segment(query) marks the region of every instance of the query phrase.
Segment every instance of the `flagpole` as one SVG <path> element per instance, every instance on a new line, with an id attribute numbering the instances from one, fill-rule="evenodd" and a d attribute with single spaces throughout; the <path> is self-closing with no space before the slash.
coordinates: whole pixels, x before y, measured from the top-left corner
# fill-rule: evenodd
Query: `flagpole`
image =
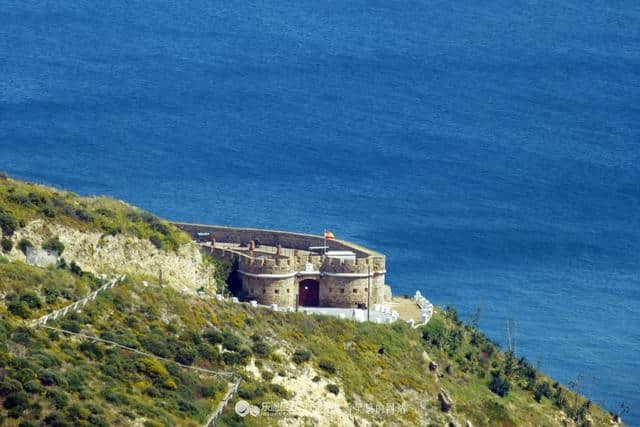
<path id="1" fill-rule="evenodd" d="M 371 267 L 369 264 L 368 269 L 368 278 L 367 297 L 367 320 L 369 323 L 370 319 L 370 305 L 371 285 Z"/>

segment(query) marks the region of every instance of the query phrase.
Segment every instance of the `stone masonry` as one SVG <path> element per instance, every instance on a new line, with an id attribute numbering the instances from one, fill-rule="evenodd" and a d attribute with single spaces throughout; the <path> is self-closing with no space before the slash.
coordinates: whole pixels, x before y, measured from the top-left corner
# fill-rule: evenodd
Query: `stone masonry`
<path id="1" fill-rule="evenodd" d="M 276 304 L 281 306 L 309 305 L 309 300 L 321 307 L 354 307 L 381 304 L 391 300 L 391 289 L 385 282 L 385 259 L 384 255 L 343 240 L 326 240 L 330 251 L 349 251 L 355 253 L 355 259 L 339 259 L 312 252 L 308 249 L 313 246 L 322 246 L 325 242 L 322 236 L 268 230 L 176 223 L 176 225 L 188 233 L 201 244 L 202 249 L 216 258 L 231 260 L 242 282 L 242 292 L 246 298 L 255 300 L 262 304 Z"/>

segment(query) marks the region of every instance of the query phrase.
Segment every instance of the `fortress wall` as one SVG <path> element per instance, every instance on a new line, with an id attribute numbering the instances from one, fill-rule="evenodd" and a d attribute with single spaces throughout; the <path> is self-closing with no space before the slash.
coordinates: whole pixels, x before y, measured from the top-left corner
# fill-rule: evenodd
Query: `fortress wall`
<path id="1" fill-rule="evenodd" d="M 217 258 L 228 259 L 234 262 L 240 271 L 252 274 L 290 274 L 307 271 L 307 264 L 311 264 L 311 271 L 319 272 L 321 276 L 257 277 L 241 274 L 242 286 L 247 295 L 262 304 L 277 304 L 283 306 L 295 306 L 300 281 L 310 277 L 319 280 L 320 306 L 355 307 L 359 304 L 367 304 L 367 289 L 369 282 L 368 277 L 350 277 L 330 276 L 331 273 L 353 274 L 360 275 L 372 272 L 370 299 L 371 306 L 391 300 L 391 289 L 384 284 L 385 274 L 385 257 L 381 254 L 343 242 L 331 241 L 331 249 L 356 251 L 357 259 L 346 259 L 330 258 L 315 254 L 300 254 L 293 256 L 292 247 L 305 250 L 310 246 L 319 246 L 324 242 L 321 237 L 301 234 L 275 231 L 186 224 L 176 224 L 181 228 L 190 233 L 198 240 L 197 232 L 211 234 L 198 239 L 208 241 L 212 235 L 218 242 L 243 243 L 253 240 L 269 246 L 281 244 L 287 255 L 280 258 L 254 258 L 244 254 L 218 247 L 201 247 Z"/>
<path id="2" fill-rule="evenodd" d="M 280 306 L 295 306 L 295 301 L 297 293 L 297 282 L 294 277 L 282 279 L 275 279 L 255 278 L 246 276 L 242 276 L 242 285 L 243 289 L 251 298 L 256 300 L 261 304 L 277 304 Z"/>
<path id="3" fill-rule="evenodd" d="M 324 276 L 320 281 L 320 304 L 323 306 L 346 307 L 355 307 L 359 304 L 367 304 L 368 299 L 367 290 L 369 283 L 368 278 L 346 278 L 340 277 Z M 384 275 L 376 275 L 371 278 L 371 290 L 370 301 L 371 305 L 382 303 L 386 301 L 386 285 L 384 285 Z"/>
<path id="4" fill-rule="evenodd" d="M 279 244 L 286 248 L 306 250 L 311 246 L 322 246 L 325 242 L 323 238 L 319 236 L 281 231 L 267 230 L 247 228 L 238 228 L 196 224 L 174 223 L 178 227 L 196 238 L 198 233 L 209 233 L 218 241 L 232 243 L 246 243 L 253 240 L 265 245 L 276 246 Z M 374 252 L 350 243 L 337 240 L 327 240 L 326 242 L 331 250 L 349 250 L 355 252 L 357 257 L 365 257 L 378 254 Z"/>

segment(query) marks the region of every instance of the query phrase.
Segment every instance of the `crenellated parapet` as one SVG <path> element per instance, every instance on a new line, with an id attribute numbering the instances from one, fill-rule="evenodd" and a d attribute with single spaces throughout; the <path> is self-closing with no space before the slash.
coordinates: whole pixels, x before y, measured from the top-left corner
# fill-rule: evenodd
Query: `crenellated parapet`
<path id="1" fill-rule="evenodd" d="M 294 260 L 288 257 L 275 259 L 269 258 L 253 258 L 249 256 L 240 256 L 238 259 L 238 269 L 243 272 L 258 274 L 272 274 L 295 273 L 296 267 Z"/>
<path id="2" fill-rule="evenodd" d="M 178 223 L 177 226 L 191 234 L 195 240 L 202 243 L 202 248 L 216 258 L 231 260 L 242 280 L 242 289 L 246 296 L 263 304 L 296 305 L 301 293 L 316 292 L 316 296 L 310 298 L 311 303 L 319 306 L 354 307 L 388 301 L 391 296 L 390 287 L 384 283 L 386 270 L 384 255 L 349 242 L 338 240 L 325 240 L 320 236 L 278 231 Z M 328 244 L 329 256 L 313 247 L 321 247 Z"/>
<path id="3" fill-rule="evenodd" d="M 321 272 L 334 273 L 369 274 L 384 274 L 385 270 L 385 261 L 384 256 L 372 257 L 365 258 L 345 259 L 324 257 L 321 268 Z"/>

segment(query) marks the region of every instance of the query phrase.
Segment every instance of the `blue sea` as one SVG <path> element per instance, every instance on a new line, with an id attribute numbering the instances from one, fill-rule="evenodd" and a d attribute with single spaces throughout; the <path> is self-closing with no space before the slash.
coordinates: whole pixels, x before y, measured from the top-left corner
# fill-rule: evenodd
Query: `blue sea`
<path id="1" fill-rule="evenodd" d="M 17 178 L 58 186 L 83 194 L 107 194 L 130 202 L 171 220 L 271 228 L 320 233 L 324 229 L 387 254 L 388 281 L 397 295 L 420 291 L 438 305 L 454 305 L 464 318 L 481 306 L 481 327 L 495 340 L 505 345 L 508 318 L 514 320 L 516 351 L 565 384 L 582 374 L 581 392 L 613 411 L 624 401 L 632 410 L 623 418 L 632 425 L 640 425 L 640 2 L 624 0 L 365 1 L 251 0 L 62 1 L 0 0 L 0 168 Z"/>

